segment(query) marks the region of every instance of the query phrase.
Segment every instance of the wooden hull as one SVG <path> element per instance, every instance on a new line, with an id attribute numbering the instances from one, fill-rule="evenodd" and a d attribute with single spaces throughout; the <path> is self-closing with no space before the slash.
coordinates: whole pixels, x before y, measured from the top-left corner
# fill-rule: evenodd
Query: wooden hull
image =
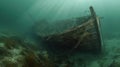
<path id="1" fill-rule="evenodd" d="M 89 51 L 96 52 L 100 52 L 101 50 L 102 45 L 101 40 L 100 28 L 99 23 L 99 18 L 97 18 L 94 11 L 92 7 L 90 7 L 91 13 L 91 15 L 89 19 L 85 22 L 71 29 L 65 31 L 59 34 L 55 34 L 47 36 L 45 36 L 42 38 L 44 43 L 46 43 L 50 46 L 54 46 L 54 48 L 58 49 L 62 49 L 63 51 L 67 51 L 75 49 L 76 51 L 76 49 L 82 51 Z"/>
<path id="2" fill-rule="evenodd" d="M 64 50 L 69 49 L 73 49 L 71 48 L 76 49 L 78 49 L 84 51 L 84 50 L 87 51 L 94 51 L 98 50 L 96 51 L 101 51 L 101 43 L 99 37 L 97 33 L 99 33 L 97 29 L 96 28 L 95 24 L 94 23 L 96 22 L 94 18 L 91 18 L 91 19 L 84 23 L 85 24 L 79 25 L 79 26 L 68 31 L 65 31 L 65 32 L 61 34 L 53 35 L 45 37 L 44 38 L 44 42 L 48 43 L 49 44 L 51 45 L 49 46 L 57 46 L 55 47 L 60 48 Z"/>

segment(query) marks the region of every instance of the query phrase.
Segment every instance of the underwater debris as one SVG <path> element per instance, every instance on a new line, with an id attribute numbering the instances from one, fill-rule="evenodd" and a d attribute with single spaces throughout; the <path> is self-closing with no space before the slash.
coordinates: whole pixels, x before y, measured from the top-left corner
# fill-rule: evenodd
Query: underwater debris
<path id="1" fill-rule="evenodd" d="M 48 45 L 48 47 L 54 47 L 51 49 L 56 49 L 61 51 L 61 52 L 65 51 L 64 52 L 68 53 L 68 51 L 78 50 L 82 52 L 86 52 L 101 53 L 102 44 L 100 30 L 99 20 L 100 20 L 96 15 L 93 9 L 93 7 L 90 7 L 91 15 L 92 16 L 85 16 L 81 18 L 83 19 L 79 18 L 70 19 L 66 20 L 53 22 L 57 24 L 59 22 L 62 24 L 55 25 L 55 26 L 52 31 L 49 31 L 50 28 L 48 27 L 42 27 L 41 24 L 37 25 L 39 27 L 38 29 L 35 25 L 36 32 L 37 36 L 41 38 L 44 43 Z M 49 29 L 47 30 L 40 30 L 42 29 Z M 52 27 L 54 26 L 49 25 Z M 57 50 L 52 50 L 55 51 Z M 58 32 L 59 31 L 61 32 Z M 43 34 L 45 35 L 42 35 Z"/>

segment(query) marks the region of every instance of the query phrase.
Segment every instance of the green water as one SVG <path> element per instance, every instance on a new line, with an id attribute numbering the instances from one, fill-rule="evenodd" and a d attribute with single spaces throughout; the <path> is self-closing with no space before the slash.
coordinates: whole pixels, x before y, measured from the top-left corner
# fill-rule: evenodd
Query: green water
<path id="1" fill-rule="evenodd" d="M 37 22 L 41 19 L 46 19 L 50 21 L 59 20 L 68 18 L 72 18 L 81 16 L 88 15 L 89 13 L 89 6 L 93 6 L 98 16 L 103 17 L 101 24 L 102 24 L 102 28 L 104 32 L 102 33 L 108 34 L 119 33 L 119 29 L 120 25 L 119 23 L 120 11 L 119 7 L 120 5 L 118 0 L 85 0 L 5 0 L 1 0 L 0 3 L 0 24 L 2 28 L 6 28 L 9 27 L 9 29 L 14 30 L 18 30 L 22 29 L 27 30 L 30 26 L 36 22 Z"/>
<path id="2" fill-rule="evenodd" d="M 104 56 L 109 58 L 105 59 L 103 59 L 103 62 L 106 62 L 106 65 L 109 60 L 111 61 L 112 59 L 107 59 L 114 56 L 117 56 L 115 55 L 120 53 L 115 53 L 116 50 L 119 49 L 120 49 L 119 43 L 120 44 L 120 9 L 119 10 L 120 5 L 120 1 L 116 0 L 0 0 L 0 32 L 7 34 L 14 32 L 17 34 L 28 34 L 26 35 L 33 33 L 32 31 L 31 33 L 32 27 L 33 25 L 41 20 L 48 20 L 50 24 L 54 24 L 52 21 L 67 19 L 72 18 L 79 17 L 83 16 L 90 15 L 89 7 L 92 5 L 96 13 L 101 19 L 101 24 L 102 36 L 104 41 L 105 47 L 104 47 L 106 51 L 105 51 L 107 55 Z M 92 65 L 89 67 L 95 67 L 99 67 L 95 61 L 99 60 L 98 59 L 93 62 L 93 66 Z M 103 66 L 103 67 L 107 67 L 108 66 Z M 104 61 L 104 60 L 108 60 L 108 61 Z M 75 66 L 78 67 L 80 66 Z M 95 64 L 97 65 L 94 65 Z"/>

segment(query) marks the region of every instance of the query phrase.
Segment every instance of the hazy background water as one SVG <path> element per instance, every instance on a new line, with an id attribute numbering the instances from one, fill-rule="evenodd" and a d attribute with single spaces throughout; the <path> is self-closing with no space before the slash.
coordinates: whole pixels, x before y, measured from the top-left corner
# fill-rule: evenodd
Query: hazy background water
<path id="1" fill-rule="evenodd" d="M 98 16 L 103 17 L 103 19 L 101 19 L 102 28 L 103 32 L 103 36 L 110 36 L 114 34 L 117 34 L 117 37 L 120 36 L 120 31 L 119 33 L 120 25 L 120 8 L 119 10 L 120 5 L 118 0 L 0 0 L 0 29 L 3 30 L 16 31 L 20 33 L 20 32 L 22 33 L 29 30 L 34 23 L 37 22 L 42 19 L 46 19 L 50 21 L 59 20 L 64 19 L 77 17 L 87 15 L 89 14 L 89 6 L 93 6 Z"/>

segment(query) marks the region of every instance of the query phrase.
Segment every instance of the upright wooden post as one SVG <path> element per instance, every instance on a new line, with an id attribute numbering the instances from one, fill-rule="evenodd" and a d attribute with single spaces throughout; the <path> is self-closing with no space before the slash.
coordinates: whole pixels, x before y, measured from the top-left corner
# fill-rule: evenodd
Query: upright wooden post
<path id="1" fill-rule="evenodd" d="M 92 6 L 90 6 L 91 17 L 94 19 L 94 24 L 97 32 L 96 32 L 98 36 L 99 41 L 98 39 L 99 42 L 99 47 L 101 47 L 97 50 L 101 51 L 103 45 L 102 40 L 101 32 L 100 28 L 101 30 L 100 25 L 99 21 L 100 21 L 95 12 Z"/>
<path id="2" fill-rule="evenodd" d="M 96 14 L 92 6 L 90 6 L 90 8 L 91 16 L 95 18 L 96 16 Z"/>

